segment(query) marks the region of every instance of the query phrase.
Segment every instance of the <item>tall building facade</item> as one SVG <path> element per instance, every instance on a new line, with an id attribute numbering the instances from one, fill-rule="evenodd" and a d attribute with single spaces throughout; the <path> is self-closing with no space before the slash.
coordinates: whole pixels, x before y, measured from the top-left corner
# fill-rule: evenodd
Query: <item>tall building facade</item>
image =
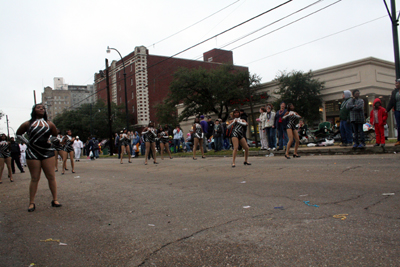
<path id="1" fill-rule="evenodd" d="M 69 85 L 64 83 L 64 79 L 60 77 L 54 77 L 54 89 L 48 86 L 44 88 L 44 92 L 42 94 L 42 102 L 46 107 L 49 119 L 53 120 L 55 116 L 62 112 L 66 109 L 75 109 L 79 107 L 84 104 L 93 103 L 95 102 L 95 96 L 94 85 Z"/>
<path id="2" fill-rule="evenodd" d="M 126 76 L 128 109 L 131 115 L 131 124 L 140 127 L 146 126 L 151 121 L 156 121 L 155 112 L 155 105 L 163 101 L 166 97 L 169 91 L 169 85 L 173 80 L 173 76 L 176 71 L 181 68 L 196 68 L 213 69 L 217 68 L 223 64 L 233 64 L 233 55 L 231 51 L 216 49 L 204 53 L 202 61 L 154 55 L 150 55 L 148 49 L 143 46 L 138 46 L 131 53 L 124 57 L 125 69 Z M 112 62 L 109 68 L 110 92 L 111 101 L 117 104 L 125 105 L 124 70 L 122 60 Z M 106 79 L 97 72 L 94 77 L 95 81 L 94 85 L 97 92 L 97 98 L 107 101 Z M 238 70 L 248 71 L 248 67 L 235 66 Z"/>

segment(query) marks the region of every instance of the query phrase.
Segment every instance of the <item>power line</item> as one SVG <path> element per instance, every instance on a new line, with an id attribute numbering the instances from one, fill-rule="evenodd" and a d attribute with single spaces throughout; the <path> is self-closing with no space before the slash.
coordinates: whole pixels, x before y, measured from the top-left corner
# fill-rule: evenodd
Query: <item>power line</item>
<path id="1" fill-rule="evenodd" d="M 343 0 L 339 0 L 331 4 L 313 12 L 296 20 L 278 28 L 265 34 L 258 37 L 240 45 L 231 49 L 232 50 L 236 49 L 253 42 L 272 33 L 282 29 L 301 20 L 306 18 L 319 12 L 325 9 L 342 1 Z"/>
<path id="2" fill-rule="evenodd" d="M 204 18 L 197 22 L 169 36 L 163 39 L 152 44 L 147 46 L 148 47 L 153 46 L 154 48 L 155 44 L 157 44 L 170 38 L 192 27 L 205 20 L 222 11 L 235 4 L 241 0 L 238 0 L 221 9 Z"/>
<path id="3" fill-rule="evenodd" d="M 278 52 L 262 58 L 256 60 L 245 64 L 245 65 L 249 65 L 256 62 L 263 60 L 267 58 L 272 57 L 276 55 L 281 54 L 300 47 L 310 44 L 314 42 L 322 40 L 327 38 L 350 30 L 364 25 L 381 19 L 387 17 L 387 15 L 365 22 L 346 29 L 330 34 L 313 40 L 299 45 L 282 51 Z"/>

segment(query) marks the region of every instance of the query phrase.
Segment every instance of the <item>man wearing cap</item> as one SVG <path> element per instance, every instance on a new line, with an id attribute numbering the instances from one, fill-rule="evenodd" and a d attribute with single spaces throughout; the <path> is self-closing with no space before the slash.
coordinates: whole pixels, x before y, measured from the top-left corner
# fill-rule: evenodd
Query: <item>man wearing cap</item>
<path id="1" fill-rule="evenodd" d="M 341 146 L 351 146 L 353 142 L 353 137 L 352 126 L 350 122 L 350 111 L 347 107 L 347 103 L 353 98 L 351 98 L 352 94 L 349 90 L 344 90 L 343 93 L 342 98 L 343 96 L 343 101 L 340 108 L 340 130 L 342 142 Z"/>
<path id="2" fill-rule="evenodd" d="M 397 79 L 395 84 L 396 88 L 393 90 L 387 107 L 386 110 L 388 113 L 392 108 L 394 111 L 394 112 L 397 128 L 397 142 L 395 143 L 395 147 L 396 146 L 400 145 L 400 79 Z"/>
<path id="3" fill-rule="evenodd" d="M 79 136 L 76 136 L 75 140 L 73 144 L 73 146 L 75 154 L 75 162 L 78 161 L 80 161 L 81 152 L 83 147 L 83 143 L 82 142 L 79 138 Z"/>

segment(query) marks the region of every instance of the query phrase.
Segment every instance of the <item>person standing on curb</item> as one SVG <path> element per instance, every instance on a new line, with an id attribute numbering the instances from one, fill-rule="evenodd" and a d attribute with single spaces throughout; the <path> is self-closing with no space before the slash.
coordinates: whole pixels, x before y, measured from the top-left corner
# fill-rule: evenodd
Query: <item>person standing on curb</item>
<path id="1" fill-rule="evenodd" d="M 178 153 L 179 151 L 180 146 L 180 142 L 183 136 L 182 130 L 181 130 L 178 125 L 173 131 L 174 137 L 173 139 L 174 145 L 173 144 L 174 149 L 174 153 Z"/>
<path id="2" fill-rule="evenodd" d="M 202 144 L 204 153 L 206 153 L 208 152 L 207 147 L 207 139 L 206 135 L 208 132 L 208 124 L 205 119 L 204 115 L 201 115 L 200 118 L 201 119 L 200 123 L 202 130 L 204 134 L 204 138 L 202 140 Z"/>
<path id="3" fill-rule="evenodd" d="M 260 115 L 257 121 L 258 121 L 259 127 L 259 134 L 260 138 L 261 148 L 260 150 L 267 150 L 268 148 L 268 141 L 267 136 L 265 123 L 266 121 L 266 111 L 267 111 L 265 107 L 261 107 L 259 111 L 260 111 Z"/>
<path id="4" fill-rule="evenodd" d="M 353 142 L 353 135 L 352 126 L 350 122 L 350 111 L 347 107 L 347 103 L 352 100 L 351 97 L 351 93 L 348 89 L 343 92 L 343 101 L 340 108 L 340 131 L 342 142 L 341 146 L 345 147 L 346 146 L 351 146 Z"/>
<path id="5" fill-rule="evenodd" d="M 384 124 L 385 125 L 386 125 L 386 121 L 388 116 L 386 110 L 386 109 L 381 106 L 382 104 L 380 99 L 376 98 L 373 103 L 373 110 L 371 110 L 370 117 L 370 122 L 373 126 L 374 124 L 376 139 L 376 144 L 373 146 L 380 146 L 385 147 Z"/>
<path id="6" fill-rule="evenodd" d="M 361 92 L 357 89 L 353 91 L 353 99 L 352 99 L 348 102 L 346 106 L 350 111 L 350 122 L 352 123 L 354 131 L 354 143 L 353 148 L 365 148 L 365 138 L 363 130 L 363 124 L 365 123 L 364 108 L 364 100 L 359 97 Z"/>
<path id="7" fill-rule="evenodd" d="M 27 148 L 26 144 L 23 142 L 19 145 L 20 149 L 20 158 L 21 166 L 22 164 L 25 168 L 26 166 L 26 156 L 25 152 Z"/>
<path id="8" fill-rule="evenodd" d="M 20 160 L 20 156 L 21 154 L 19 144 L 15 142 L 15 140 L 12 136 L 10 139 L 11 163 L 11 167 L 13 175 L 15 172 L 15 162 L 17 166 L 21 173 L 24 173 L 23 167 L 21 165 Z"/>
<path id="9" fill-rule="evenodd" d="M 266 119 L 265 123 L 265 127 L 268 140 L 268 150 L 271 150 L 271 148 L 274 152 L 276 149 L 276 134 L 275 119 L 276 113 L 272 110 L 272 106 L 268 104 L 267 109 L 267 110 L 265 118 Z"/>
<path id="10" fill-rule="evenodd" d="M 395 85 L 396 87 L 392 92 L 386 111 L 388 113 L 393 109 L 397 126 L 397 142 L 395 143 L 395 147 L 396 146 L 400 145 L 400 79 L 397 79 Z"/>
<path id="11" fill-rule="evenodd" d="M 278 131 L 278 143 L 279 145 L 277 151 L 285 149 L 282 147 L 285 147 L 286 148 L 288 140 L 286 128 L 287 128 L 287 121 L 282 117 L 286 115 L 287 110 L 285 109 L 286 105 L 283 101 L 280 105 L 280 109 L 277 113 L 276 111 L 275 120 L 275 127 Z"/>

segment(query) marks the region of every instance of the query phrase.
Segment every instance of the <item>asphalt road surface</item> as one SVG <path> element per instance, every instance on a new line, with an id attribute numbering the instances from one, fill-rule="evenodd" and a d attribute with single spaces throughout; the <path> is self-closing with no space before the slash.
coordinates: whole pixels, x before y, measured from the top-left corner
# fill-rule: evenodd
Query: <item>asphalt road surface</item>
<path id="1" fill-rule="evenodd" d="M 236 168 L 231 168 L 231 158 L 224 157 L 193 160 L 189 158 L 164 159 L 157 166 L 150 161 L 145 167 L 142 157 L 121 165 L 117 159 L 82 160 L 76 164 L 76 173 L 72 174 L 70 169 L 65 175 L 57 174 L 60 208 L 51 207 L 51 195 L 43 174 L 36 199 L 36 211 L 28 213 L 28 189 L 30 178 L 28 173 L 14 175 L 15 183 L 10 183 L 5 172 L 0 187 L 0 266 L 82 266 L 400 266 L 400 158 L 399 154 L 383 155 L 309 156 L 287 160 L 282 157 L 250 157 L 251 166 L 243 166 L 243 158 L 238 158 Z"/>

